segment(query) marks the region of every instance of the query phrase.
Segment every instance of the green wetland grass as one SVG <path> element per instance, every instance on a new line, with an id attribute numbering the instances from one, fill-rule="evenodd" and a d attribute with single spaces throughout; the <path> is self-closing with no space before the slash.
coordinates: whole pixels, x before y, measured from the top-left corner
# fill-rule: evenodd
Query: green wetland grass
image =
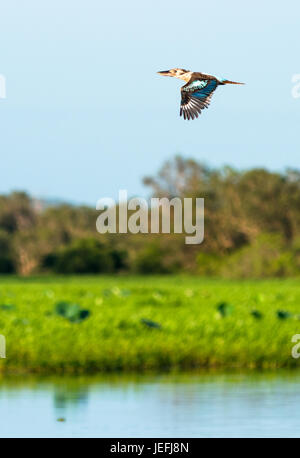
<path id="1" fill-rule="evenodd" d="M 300 360 L 291 357 L 292 336 L 300 333 L 300 283 L 296 280 L 231 281 L 178 276 L 128 277 L 83 277 L 0 278 L 0 333 L 6 337 L 6 359 L 0 359 L 0 372 L 83 373 L 118 371 L 186 370 L 202 368 L 264 368 L 299 367 Z"/>

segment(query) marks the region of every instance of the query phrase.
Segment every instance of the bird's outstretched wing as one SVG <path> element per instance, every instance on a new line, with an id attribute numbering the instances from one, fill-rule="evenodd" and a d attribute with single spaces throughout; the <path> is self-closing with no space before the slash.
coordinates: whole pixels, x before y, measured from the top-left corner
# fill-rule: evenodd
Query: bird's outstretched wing
<path id="1" fill-rule="evenodd" d="M 183 115 L 184 119 L 192 119 L 197 118 L 203 109 L 209 106 L 212 94 L 215 90 L 219 84 L 217 80 L 212 79 L 208 80 L 197 80 L 187 84 L 181 88 L 181 99 L 180 116 Z"/>

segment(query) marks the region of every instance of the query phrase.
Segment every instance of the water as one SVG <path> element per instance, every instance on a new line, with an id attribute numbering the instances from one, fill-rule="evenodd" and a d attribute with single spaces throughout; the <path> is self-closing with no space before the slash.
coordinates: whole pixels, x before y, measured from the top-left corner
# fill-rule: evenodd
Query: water
<path id="1" fill-rule="evenodd" d="M 214 373 L 173 375 L 129 376 L 120 375 L 101 377 L 42 378 L 6 377 L 0 379 L 0 437 L 178 437 L 300 437 L 300 372 L 279 372 L 267 373 L 226 374 Z M 66 421 L 57 421 L 60 417 Z"/>

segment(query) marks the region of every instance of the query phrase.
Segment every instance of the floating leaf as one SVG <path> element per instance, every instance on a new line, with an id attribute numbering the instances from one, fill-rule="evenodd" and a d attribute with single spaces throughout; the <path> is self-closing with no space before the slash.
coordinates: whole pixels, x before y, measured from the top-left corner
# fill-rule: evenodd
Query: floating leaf
<path id="1" fill-rule="evenodd" d="M 151 320 L 145 319 L 141 319 L 141 323 L 142 323 L 148 327 L 151 328 L 161 329 L 162 326 L 158 323 Z"/>
<path id="2" fill-rule="evenodd" d="M 111 291 L 112 293 L 113 294 L 118 297 L 127 297 L 132 293 L 128 290 L 122 290 L 118 287 L 116 286 L 114 287 L 113 287 Z"/>
<path id="3" fill-rule="evenodd" d="M 253 310 L 249 313 L 256 319 L 261 319 L 263 316 L 263 314 L 258 310 Z"/>
<path id="4" fill-rule="evenodd" d="M 261 293 L 257 294 L 257 295 L 255 299 L 256 299 L 256 302 L 261 303 L 265 302 L 266 298 L 266 296 L 264 294 Z"/>
<path id="5" fill-rule="evenodd" d="M 89 314 L 90 316 L 90 311 L 86 309 L 81 309 L 79 313 L 79 315 L 77 321 L 82 321 L 87 318 L 88 318 Z"/>
<path id="6" fill-rule="evenodd" d="M 292 316 L 292 314 L 290 312 L 282 310 L 277 310 L 277 312 L 276 310 L 277 318 L 282 319 L 286 319 Z"/>
<path id="7" fill-rule="evenodd" d="M 220 315 L 223 317 L 230 315 L 233 311 L 233 306 L 225 302 L 218 303 L 216 307 Z"/>
<path id="8" fill-rule="evenodd" d="M 11 304 L 1 304 L 0 307 L 1 310 L 8 310 L 6 311 L 14 310 L 16 309 L 15 305 Z"/>
<path id="9" fill-rule="evenodd" d="M 28 320 L 24 318 L 17 318 L 13 320 L 13 324 L 16 325 L 23 325 L 25 326 L 29 324 L 29 320 Z"/>
<path id="10" fill-rule="evenodd" d="M 121 329 L 125 329 L 129 327 L 130 327 L 130 323 L 127 321 L 123 319 L 122 321 L 121 319 L 118 325 L 118 328 Z"/>
<path id="11" fill-rule="evenodd" d="M 56 313 L 60 315 L 68 318 L 73 315 L 78 313 L 80 311 L 80 307 L 78 304 L 65 302 L 60 302 L 56 304 Z"/>
<path id="12" fill-rule="evenodd" d="M 119 296 L 121 295 L 121 291 L 119 287 L 115 286 L 111 289 L 112 294 L 116 295 L 114 296 Z"/>
<path id="13" fill-rule="evenodd" d="M 57 421 L 60 422 L 64 422 L 67 420 L 65 418 L 61 417 L 57 418 Z"/>
<path id="14" fill-rule="evenodd" d="M 56 304 L 56 306 L 55 310 L 57 314 L 67 319 L 71 322 L 76 322 L 78 323 L 82 321 L 87 318 L 90 314 L 90 310 L 81 309 L 80 305 L 73 303 L 64 302 L 60 302 Z"/>
<path id="15" fill-rule="evenodd" d="M 102 295 L 105 297 L 109 297 L 113 295 L 117 297 L 128 297 L 131 293 L 131 291 L 127 290 L 121 290 L 119 287 L 115 286 L 114 287 L 110 289 L 106 289 L 102 291 Z"/>
<path id="16" fill-rule="evenodd" d="M 181 298 L 179 298 L 172 301 L 172 306 L 177 307 L 181 306 L 182 305 L 182 301 Z"/>
<path id="17" fill-rule="evenodd" d="M 157 302 L 162 302 L 164 301 L 164 297 L 158 292 L 156 292 L 152 294 L 153 299 Z"/>
<path id="18" fill-rule="evenodd" d="M 131 295 L 131 291 L 129 290 L 121 290 L 121 291 L 120 293 L 122 297 L 127 297 Z"/>
<path id="19" fill-rule="evenodd" d="M 103 296 L 108 297 L 112 295 L 112 291 L 109 289 L 104 289 L 102 292 Z"/>
<path id="20" fill-rule="evenodd" d="M 186 289 L 184 293 L 186 297 L 190 298 L 193 297 L 194 293 L 194 291 L 190 289 Z"/>

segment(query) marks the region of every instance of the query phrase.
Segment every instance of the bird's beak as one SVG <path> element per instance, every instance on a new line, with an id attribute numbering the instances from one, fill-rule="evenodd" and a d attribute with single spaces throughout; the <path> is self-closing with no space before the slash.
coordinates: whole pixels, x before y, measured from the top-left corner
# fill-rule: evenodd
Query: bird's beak
<path id="1" fill-rule="evenodd" d="M 156 72 L 159 74 L 165 76 L 170 76 L 170 71 L 169 70 L 167 71 L 162 71 Z"/>

